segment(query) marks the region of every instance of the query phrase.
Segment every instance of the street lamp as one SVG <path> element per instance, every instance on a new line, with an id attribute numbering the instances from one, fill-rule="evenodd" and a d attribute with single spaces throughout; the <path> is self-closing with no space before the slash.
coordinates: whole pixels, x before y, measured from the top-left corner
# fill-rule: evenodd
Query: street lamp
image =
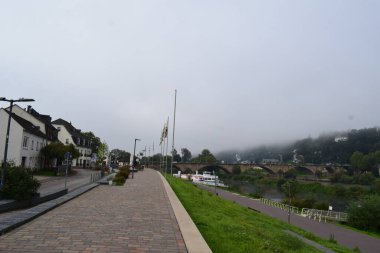
<path id="1" fill-rule="evenodd" d="M 136 141 L 142 141 L 139 139 L 135 138 L 134 145 L 133 161 L 132 166 L 132 179 L 134 178 L 134 174 L 135 160 L 135 155 L 136 145 Z"/>
<path id="2" fill-rule="evenodd" d="M 21 98 L 17 99 L 8 99 L 4 97 L 0 97 L 0 101 L 3 101 L 10 102 L 10 108 L 8 120 L 7 129 L 5 146 L 3 164 L 1 174 L 1 178 L 0 187 L 1 189 L 4 185 L 4 178 L 6 166 L 8 149 L 9 138 L 10 126 L 12 111 L 14 102 L 32 102 L 36 100 L 32 99 Z"/>

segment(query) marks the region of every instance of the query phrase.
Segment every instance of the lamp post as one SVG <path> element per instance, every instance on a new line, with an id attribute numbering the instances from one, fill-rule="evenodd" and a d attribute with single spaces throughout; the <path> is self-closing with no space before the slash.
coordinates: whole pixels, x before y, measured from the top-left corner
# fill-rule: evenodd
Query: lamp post
<path id="1" fill-rule="evenodd" d="M 36 100 L 32 99 L 21 98 L 17 99 L 8 99 L 4 97 L 0 97 L 0 101 L 3 101 L 10 102 L 10 108 L 8 120 L 7 129 L 5 147 L 4 152 L 3 167 L 2 165 L 1 178 L 0 187 L 1 189 L 4 185 L 4 178 L 7 160 L 7 156 L 8 150 L 9 138 L 10 126 L 12 111 L 14 101 L 15 102 L 32 102 Z"/>
<path id="2" fill-rule="evenodd" d="M 135 138 L 134 145 L 133 161 L 132 164 L 132 179 L 134 178 L 134 174 L 135 160 L 135 155 L 136 145 L 136 141 L 142 141 L 139 139 Z"/>

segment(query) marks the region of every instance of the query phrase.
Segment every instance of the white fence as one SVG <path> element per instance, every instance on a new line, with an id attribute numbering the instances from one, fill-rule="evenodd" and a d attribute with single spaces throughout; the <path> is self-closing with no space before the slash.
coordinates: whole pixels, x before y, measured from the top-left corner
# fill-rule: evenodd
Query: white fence
<path id="1" fill-rule="evenodd" d="M 289 209 L 291 213 L 294 213 L 310 219 L 318 220 L 320 222 L 322 221 L 327 222 L 327 220 L 334 221 L 347 221 L 347 213 L 341 212 L 330 211 L 314 209 L 304 208 L 301 209 L 296 207 L 285 204 L 275 201 L 269 199 L 261 198 L 260 201 L 265 204 L 274 207 L 281 209 L 285 211 L 289 211 Z"/>
<path id="2" fill-rule="evenodd" d="M 314 209 L 302 208 L 301 214 L 299 215 L 306 217 L 310 219 L 318 220 L 319 222 L 324 221 L 326 222 L 327 220 L 336 221 L 347 221 L 347 213 L 341 212 L 330 211 Z"/>
<path id="3" fill-rule="evenodd" d="M 300 214 L 300 209 L 298 207 L 292 206 L 275 201 L 269 199 L 261 198 L 260 201 L 267 205 L 271 206 L 287 211 L 291 210 L 289 211 L 292 213 Z"/>

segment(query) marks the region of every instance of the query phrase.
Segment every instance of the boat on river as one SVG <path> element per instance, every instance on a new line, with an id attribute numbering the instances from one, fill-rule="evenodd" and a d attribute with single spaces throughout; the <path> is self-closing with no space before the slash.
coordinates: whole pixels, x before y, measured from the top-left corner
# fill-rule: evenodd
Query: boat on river
<path id="1" fill-rule="evenodd" d="M 206 171 L 202 173 L 204 174 L 198 174 L 198 170 L 195 174 L 191 176 L 191 180 L 195 183 L 199 184 L 203 184 L 211 186 L 225 187 L 229 187 L 226 185 L 221 181 L 220 181 L 218 176 L 210 174 L 212 173 Z"/>
<path id="2" fill-rule="evenodd" d="M 197 174 L 182 174 L 179 170 L 177 174 L 173 174 L 173 177 L 190 180 L 195 183 L 198 184 L 203 184 L 211 186 L 225 187 L 229 187 L 223 183 L 224 182 L 220 181 L 218 176 L 210 174 L 212 173 L 206 171 L 202 173 L 204 174 L 199 174 L 197 170 L 196 173 Z"/>

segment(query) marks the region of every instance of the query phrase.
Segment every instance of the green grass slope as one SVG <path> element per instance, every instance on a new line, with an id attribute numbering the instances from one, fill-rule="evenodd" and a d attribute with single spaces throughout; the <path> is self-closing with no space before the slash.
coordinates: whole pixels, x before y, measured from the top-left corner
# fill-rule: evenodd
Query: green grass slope
<path id="1" fill-rule="evenodd" d="M 176 194 L 184 206 L 214 253 L 225 253 L 269 252 L 321 252 L 313 247 L 306 244 L 300 240 L 285 233 L 284 230 L 288 229 L 329 248 L 337 252 L 353 252 L 348 249 L 329 241 L 321 239 L 305 231 L 281 221 L 251 210 L 229 201 L 221 199 L 206 191 L 200 189 L 188 182 L 183 181 L 179 179 L 170 179 L 171 185 Z"/>

